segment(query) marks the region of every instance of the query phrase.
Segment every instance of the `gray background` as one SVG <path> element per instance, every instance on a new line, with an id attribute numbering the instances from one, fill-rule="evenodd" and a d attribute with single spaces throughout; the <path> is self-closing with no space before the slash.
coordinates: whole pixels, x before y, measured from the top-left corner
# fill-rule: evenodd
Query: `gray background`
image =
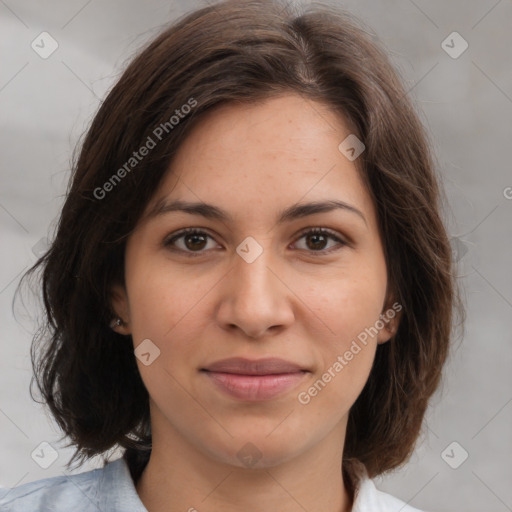
<path id="1" fill-rule="evenodd" d="M 459 264 L 458 274 L 464 290 L 468 317 L 464 339 L 453 348 L 442 385 L 431 404 L 417 448 L 410 462 L 402 469 L 377 480 L 378 486 L 419 508 L 431 511 L 500 512 L 512 511 L 512 334 L 512 275 L 510 271 L 512 236 L 512 181 L 510 149 L 512 145 L 512 0 L 486 0 L 456 1 L 396 0 L 385 2 L 346 0 L 342 5 L 368 25 L 389 50 L 430 133 L 450 205 L 445 215 Z M 134 51 L 159 31 L 162 24 L 205 2 L 92 0 L 51 1 L 0 0 L 1 46 L 0 91 L 1 122 L 0 219 L 0 306 L 1 336 L 0 383 L 0 485 L 9 487 L 62 473 L 72 452 L 58 443 L 59 431 L 42 407 L 31 400 L 28 391 L 31 374 L 29 351 L 34 323 L 20 304 L 12 311 L 12 297 L 20 276 L 36 259 L 32 249 L 53 230 L 66 188 L 72 151 L 104 96 L 119 76 Z M 42 59 L 30 46 L 42 31 L 48 31 L 60 46 L 48 59 Z M 42 441 L 50 442 L 59 456 L 48 469 L 41 469 L 30 456 Z M 458 59 L 448 56 L 441 43 L 454 31 L 458 31 L 470 46 Z M 38 310 L 37 304 L 28 300 L 25 307 L 33 316 Z M 97 458 L 75 472 L 99 466 Z M 466 451 L 470 455 L 456 470 L 449 466 L 460 462 Z"/>

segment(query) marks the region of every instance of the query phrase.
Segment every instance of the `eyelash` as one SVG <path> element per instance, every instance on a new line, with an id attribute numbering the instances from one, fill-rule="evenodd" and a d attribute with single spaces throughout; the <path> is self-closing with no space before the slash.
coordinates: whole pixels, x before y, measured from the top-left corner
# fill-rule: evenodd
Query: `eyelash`
<path id="1" fill-rule="evenodd" d="M 199 251 L 193 251 L 178 249 L 172 246 L 177 240 L 188 235 L 206 235 L 207 237 L 214 238 L 202 229 L 198 228 L 187 228 L 165 239 L 163 243 L 164 247 L 169 248 L 174 251 L 183 253 L 187 255 L 187 257 L 197 257 L 203 255 L 206 251 L 203 250 Z M 335 232 L 325 228 L 308 228 L 301 232 L 297 241 L 307 235 L 323 235 L 339 243 L 341 247 L 337 249 L 325 249 L 316 251 L 312 250 L 306 251 L 315 256 L 323 256 L 339 250 L 343 247 L 349 244 L 336 235 Z"/>

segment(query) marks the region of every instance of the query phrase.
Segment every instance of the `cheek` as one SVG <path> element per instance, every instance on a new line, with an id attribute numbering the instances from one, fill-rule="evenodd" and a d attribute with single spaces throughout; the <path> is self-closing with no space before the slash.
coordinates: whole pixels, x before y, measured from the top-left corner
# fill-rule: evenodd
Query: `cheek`
<path id="1" fill-rule="evenodd" d="M 160 373 L 151 372 L 152 366 L 147 367 L 139 363 L 139 371 L 149 387 L 156 381 L 159 386 L 172 375 L 181 382 L 189 378 L 190 368 L 199 365 L 198 354 L 204 359 L 207 355 L 205 350 L 199 351 L 198 348 L 204 340 L 212 321 L 212 305 L 208 298 L 219 279 L 211 275 L 195 278 L 187 273 L 169 272 L 153 267 L 142 272 L 131 281 L 130 298 L 131 322 L 133 341 L 135 348 L 144 340 L 149 339 L 158 347 L 159 355 L 154 364 L 161 369 Z M 169 382 L 165 387 L 173 390 L 173 382 Z"/>
<path id="2" fill-rule="evenodd" d="M 314 333 L 310 323 L 310 335 L 315 341 L 315 350 L 318 356 L 318 370 L 309 384 L 316 382 L 315 387 L 306 390 L 311 398 L 318 396 L 318 402 L 328 406 L 345 403 L 353 403 L 363 388 L 371 369 L 376 351 L 379 320 L 385 296 L 386 281 L 384 276 L 374 273 L 365 277 L 360 273 L 333 280 L 326 284 L 309 287 L 306 292 L 308 305 L 315 305 L 311 308 L 324 327 L 322 336 L 319 331 Z M 314 325 L 320 324 L 315 320 Z"/>
<path id="3" fill-rule="evenodd" d="M 130 299 L 130 317 L 135 341 L 141 337 L 153 337 L 163 342 L 184 324 L 190 325 L 197 309 L 200 309 L 201 301 L 215 283 L 212 277 L 191 275 L 188 271 L 178 272 L 164 261 L 149 265 L 136 264 L 140 261 L 144 261 L 144 255 L 133 257 L 131 261 L 126 263 L 127 272 L 127 288 Z"/>
<path id="4" fill-rule="evenodd" d="M 300 389 L 301 395 L 297 397 L 298 403 L 308 408 L 307 414 L 309 418 L 316 416 L 327 425 L 338 421 L 346 415 L 361 392 L 370 374 L 377 347 L 377 332 L 375 324 L 380 314 L 380 294 L 371 293 L 359 286 L 339 288 L 328 301 L 318 301 L 323 304 L 319 311 L 323 321 L 329 326 L 329 335 L 319 336 L 317 332 L 313 339 L 315 344 L 314 351 L 317 363 L 315 372 L 304 386 Z"/>
<path id="5" fill-rule="evenodd" d="M 303 300 L 314 314 L 329 336 L 321 338 L 326 344 L 336 350 L 342 350 L 349 342 L 367 329 L 373 327 L 381 314 L 386 292 L 386 276 L 375 272 L 371 273 L 362 271 L 340 273 L 336 279 L 322 280 L 317 280 L 314 285 L 309 284 L 302 292 L 298 289 L 298 294 L 302 293 Z"/>

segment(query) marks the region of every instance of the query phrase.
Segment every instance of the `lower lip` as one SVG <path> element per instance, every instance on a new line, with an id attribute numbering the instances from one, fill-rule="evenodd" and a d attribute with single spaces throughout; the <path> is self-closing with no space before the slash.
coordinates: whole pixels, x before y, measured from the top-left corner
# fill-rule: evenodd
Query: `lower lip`
<path id="1" fill-rule="evenodd" d="M 300 372 L 283 374 L 265 375 L 245 375 L 206 371 L 205 374 L 213 381 L 216 386 L 229 395 L 235 398 L 248 401 L 258 401 L 271 399 L 295 387 L 304 377 L 307 372 Z"/>

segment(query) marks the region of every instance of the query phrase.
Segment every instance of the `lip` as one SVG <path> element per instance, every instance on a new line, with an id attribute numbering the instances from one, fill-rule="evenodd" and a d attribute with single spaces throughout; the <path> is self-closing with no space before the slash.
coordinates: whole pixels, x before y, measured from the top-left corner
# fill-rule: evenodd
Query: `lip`
<path id="1" fill-rule="evenodd" d="M 248 401 L 257 401 L 268 400 L 284 393 L 295 387 L 302 381 L 308 370 L 295 363 L 277 358 L 268 358 L 253 360 L 238 357 L 218 361 L 201 370 L 217 388 L 233 398 Z"/>
<path id="2" fill-rule="evenodd" d="M 294 373 L 302 371 L 306 371 L 306 369 L 295 363 L 283 359 L 271 357 L 256 360 L 252 360 L 240 357 L 235 357 L 216 361 L 203 369 L 207 371 L 246 375 L 268 375 L 277 374 Z"/>

